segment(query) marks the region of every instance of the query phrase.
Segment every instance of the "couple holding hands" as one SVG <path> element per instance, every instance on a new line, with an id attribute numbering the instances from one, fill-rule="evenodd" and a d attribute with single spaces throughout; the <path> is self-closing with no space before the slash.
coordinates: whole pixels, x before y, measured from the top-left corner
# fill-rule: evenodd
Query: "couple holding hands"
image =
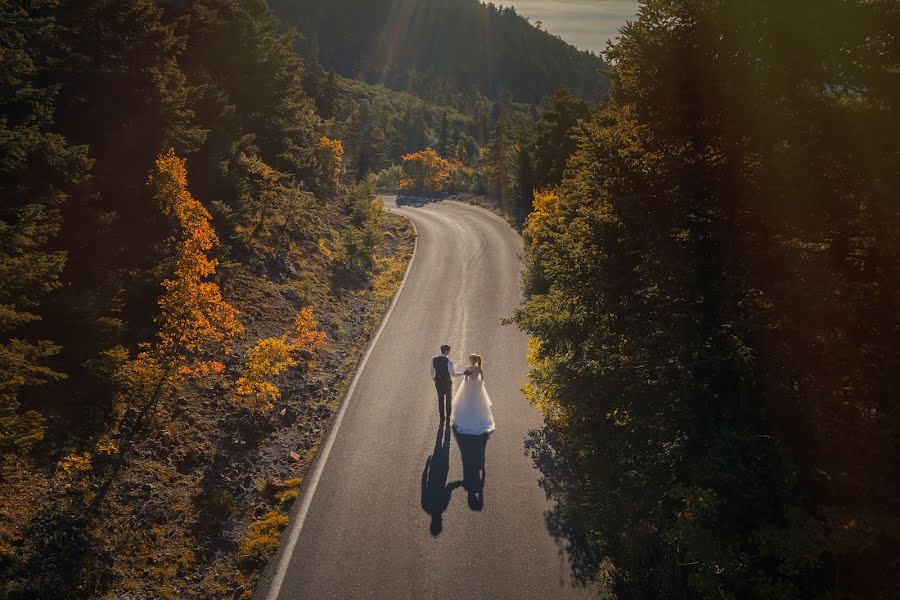
<path id="1" fill-rule="evenodd" d="M 431 360 L 431 375 L 437 389 L 439 415 L 442 420 L 448 418 L 451 426 L 461 435 L 483 435 L 493 432 L 496 428 L 491 409 L 492 403 L 484 385 L 484 372 L 482 357 L 474 353 L 469 356 L 469 365 L 461 372 L 457 372 L 453 361 L 449 358 L 450 346 L 445 344 L 441 348 L 441 354 Z M 464 381 L 454 396 L 452 393 L 452 377 L 464 377 Z"/>

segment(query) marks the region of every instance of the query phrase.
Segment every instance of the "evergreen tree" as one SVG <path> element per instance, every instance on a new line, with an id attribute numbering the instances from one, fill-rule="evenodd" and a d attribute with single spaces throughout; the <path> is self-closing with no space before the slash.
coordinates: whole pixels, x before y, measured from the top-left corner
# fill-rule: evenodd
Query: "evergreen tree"
<path id="1" fill-rule="evenodd" d="M 590 118 L 590 110 L 587 103 L 564 89 L 560 89 L 547 100 L 547 106 L 541 113 L 534 126 L 533 139 L 530 151 L 534 159 L 534 186 L 539 189 L 545 189 L 559 184 L 562 180 L 567 160 L 577 149 L 576 127 L 579 122 Z"/>
<path id="2" fill-rule="evenodd" d="M 437 151 L 442 157 L 447 157 L 450 144 L 449 135 L 450 137 L 448 117 L 446 111 L 443 111 L 441 115 L 440 125 L 438 130 Z"/>
<path id="3" fill-rule="evenodd" d="M 521 123 L 516 131 L 515 146 L 515 162 L 517 169 L 515 197 L 516 195 L 517 213 L 523 216 L 531 213 L 535 186 L 534 180 L 535 176 L 535 169 L 531 152 L 530 141 L 530 131 Z"/>
<path id="4" fill-rule="evenodd" d="M 25 390 L 65 376 L 48 363 L 60 348 L 51 340 L 43 338 L 53 327 L 40 327 L 47 295 L 60 288 L 60 276 L 66 260 L 66 253 L 52 246 L 61 226 L 61 210 L 71 189 L 85 182 L 90 165 L 84 147 L 70 146 L 65 138 L 54 132 L 52 117 L 56 94 L 55 87 L 45 85 L 47 66 L 40 44 L 54 36 L 53 19 L 46 13 L 52 3 L 4 2 L 0 8 L 0 54 L 3 64 L 0 76 L 0 189 L 0 369 L 0 452 L 22 452 L 43 436 L 43 415 L 29 407 L 22 409 L 22 395 Z"/>
<path id="5" fill-rule="evenodd" d="M 68 253 L 61 291 L 47 308 L 54 321 L 67 323 L 57 337 L 63 348 L 60 361 L 75 367 L 65 388 L 57 395 L 74 409 L 108 414 L 111 409 L 109 395 L 97 387 L 105 385 L 84 367 L 106 350 L 130 340 L 143 327 L 148 326 L 153 309 L 150 273 L 159 267 L 160 255 L 156 252 L 166 233 L 145 183 L 147 167 L 164 147 L 173 146 L 184 152 L 197 149 L 206 135 L 193 121 L 192 91 L 176 61 L 183 44 L 162 8 L 153 0 L 124 0 L 117 2 L 66 0 L 53 10 L 57 34 L 45 46 L 53 66 L 47 77 L 59 85 L 60 92 L 56 106 L 56 129 L 74 143 L 87 145 L 94 163 L 89 184 L 78 189 L 63 208 L 63 225 L 57 244 Z"/>
<path id="6" fill-rule="evenodd" d="M 897 436 L 897 408 L 888 390 L 897 385 L 898 288 L 900 280 L 900 213 L 896 200 L 900 132 L 896 14 L 886 3 L 826 1 L 732 3 L 647 0 L 608 57 L 616 65 L 610 101 L 577 134 L 578 145 L 559 189 L 539 194 L 526 233 L 529 301 L 516 320 L 534 336 L 530 396 L 581 460 L 567 481 L 548 474 L 563 503 L 555 517 L 585 519 L 597 551 L 616 568 L 618 593 L 633 597 L 760 598 L 887 597 L 899 585 L 885 558 L 896 543 L 889 501 L 900 493 L 892 442 Z M 595 570 L 597 553 L 585 552 L 582 568 Z"/>

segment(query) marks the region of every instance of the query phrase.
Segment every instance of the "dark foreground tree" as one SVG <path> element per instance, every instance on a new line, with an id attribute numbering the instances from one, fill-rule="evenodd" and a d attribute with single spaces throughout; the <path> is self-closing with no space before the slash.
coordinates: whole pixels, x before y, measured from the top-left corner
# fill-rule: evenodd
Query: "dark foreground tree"
<path id="1" fill-rule="evenodd" d="M 585 126 L 560 191 L 539 195 L 527 229 L 529 302 L 515 320 L 535 337 L 531 393 L 574 454 L 576 479 L 548 479 L 562 501 L 557 518 L 584 518 L 594 553 L 585 554 L 584 574 L 604 569 L 624 597 L 887 598 L 897 589 L 898 410 L 891 391 L 898 387 L 900 318 L 900 113 L 898 14 L 891 2 L 797 1 L 738 2 L 648 0 L 608 57 L 616 64 L 611 101 Z"/>

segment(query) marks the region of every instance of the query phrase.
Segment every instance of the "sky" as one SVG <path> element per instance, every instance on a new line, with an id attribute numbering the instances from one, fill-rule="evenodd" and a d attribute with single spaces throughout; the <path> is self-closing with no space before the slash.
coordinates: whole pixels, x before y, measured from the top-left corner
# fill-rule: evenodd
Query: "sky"
<path id="1" fill-rule="evenodd" d="M 529 17 L 533 23 L 540 19 L 543 23 L 543 28 L 551 33 L 559 35 L 568 42 L 579 48 L 599 53 L 606 48 L 606 40 L 616 37 L 619 28 L 628 20 L 633 20 L 637 10 L 637 0 L 493 0 L 495 4 L 507 6 L 512 5 L 520 15 Z"/>

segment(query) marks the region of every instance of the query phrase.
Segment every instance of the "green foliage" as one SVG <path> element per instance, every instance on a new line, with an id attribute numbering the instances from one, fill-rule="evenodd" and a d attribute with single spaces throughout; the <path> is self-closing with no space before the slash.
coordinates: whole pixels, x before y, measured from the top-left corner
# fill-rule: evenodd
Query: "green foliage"
<path id="1" fill-rule="evenodd" d="M 229 352 L 243 330 L 226 299 L 243 290 L 242 276 L 261 288 L 260 276 L 296 280 L 298 289 L 321 284 L 332 272 L 351 267 L 363 282 L 381 240 L 381 209 L 367 183 L 343 196 L 343 136 L 350 125 L 337 117 L 348 106 L 358 106 L 336 77 L 295 54 L 296 35 L 284 30 L 262 0 L 194 0 L 189 2 L 61 0 L 0 1 L 0 452 L 7 458 L 0 480 L 23 482 L 4 488 L 1 593 L 66 598 L 128 589 L 133 572 L 154 594 L 175 596 L 176 572 L 192 566 L 197 538 L 184 522 L 143 529 L 163 547 L 147 575 L 142 546 L 129 532 L 108 527 L 128 515 L 137 517 L 201 484 L 199 477 L 174 472 L 197 467 L 206 458 L 194 435 L 205 424 L 167 421 L 201 413 L 198 390 L 186 375 L 200 376 L 204 392 L 227 385 L 236 365 Z M 172 462 L 132 450 L 144 440 L 145 425 L 164 421 Z M 143 476 L 165 482 L 166 501 L 128 502 L 127 484 Z M 435 109 L 412 96 L 395 94 L 422 110 L 410 110 L 409 123 L 417 138 L 432 136 Z M 291 342 L 299 359 L 308 360 L 318 340 L 299 318 Z M 334 239 L 348 250 L 331 272 L 314 250 L 319 239 Z M 261 558 L 277 536 L 269 523 L 247 547 L 248 554 Z M 234 500 L 222 495 L 209 501 L 217 519 L 236 518 Z M 195 507 L 177 500 L 153 517 L 185 519 Z M 391 144 L 407 146 L 407 130 L 394 129 Z M 373 117 L 372 121 L 392 123 L 404 110 Z M 185 554 L 172 554 L 176 539 L 185 540 Z M 277 369 L 262 369 L 257 374 L 274 382 Z M 451 124 L 471 122 L 450 111 Z M 11 501 L 20 488 L 29 490 L 22 501 Z M 162 154 L 149 183 L 147 175 Z"/>
<path id="2" fill-rule="evenodd" d="M 443 132 L 448 147 L 467 139 L 471 142 L 464 145 L 474 156 L 474 136 L 476 126 L 467 106 L 447 107 L 447 98 L 435 99 L 435 103 L 425 101 L 409 93 L 393 91 L 383 86 L 370 85 L 360 81 L 336 77 L 336 84 L 340 92 L 335 104 L 331 135 L 344 141 L 347 170 L 356 181 L 361 180 L 370 172 L 378 172 L 392 165 L 400 164 L 403 155 L 419 151 L 437 143 Z"/>
<path id="3" fill-rule="evenodd" d="M 343 252 L 341 262 L 346 268 L 352 271 L 359 272 L 370 269 L 374 264 L 376 253 L 383 240 L 383 231 L 381 225 L 383 207 L 381 201 L 376 197 L 374 177 L 370 177 L 349 187 L 347 196 L 350 212 L 350 226 L 345 229 L 342 244 Z"/>
<path id="4" fill-rule="evenodd" d="M 48 361 L 60 350 L 57 345 L 35 333 L 45 298 L 60 287 L 60 276 L 66 261 L 66 252 L 50 247 L 58 235 L 61 223 L 61 208 L 70 190 L 84 180 L 90 164 L 83 148 L 70 146 L 63 137 L 52 131 L 56 89 L 45 82 L 48 62 L 36 49 L 36 41 L 53 33 L 53 22 L 43 13 L 50 4 L 5 2 L 0 7 L 0 57 L 4 66 L 0 71 L 0 182 L 0 344 L 0 451 L 22 452 L 43 437 L 43 417 L 38 411 L 21 409 L 22 392 L 65 376 L 48 365 Z"/>
<path id="5" fill-rule="evenodd" d="M 590 116 L 590 107 L 585 101 L 571 94 L 566 89 L 560 89 L 547 100 L 546 107 L 541 113 L 534 126 L 529 150 L 533 161 L 534 188 L 543 189 L 555 186 L 561 183 L 567 159 L 577 150 L 576 128 L 579 121 L 587 121 Z"/>
<path id="6" fill-rule="evenodd" d="M 402 166 L 398 165 L 394 165 L 377 173 L 375 180 L 376 188 L 380 191 L 386 191 L 395 192 L 399 190 L 401 182 L 404 177 L 404 172 Z"/>
<path id="7" fill-rule="evenodd" d="M 578 460 L 570 480 L 548 472 L 548 486 L 562 501 L 555 517 L 583 519 L 592 546 L 578 566 L 587 577 L 597 573 L 598 555 L 616 565 L 618 593 L 626 597 L 766 598 L 887 597 L 900 585 L 888 558 L 898 539 L 891 503 L 900 493 L 894 455 L 898 418 L 891 391 L 897 386 L 900 276 L 900 214 L 895 198 L 900 181 L 897 13 L 881 2 L 736 2 L 648 0 L 608 57 L 615 66 L 610 100 L 581 129 L 559 190 L 538 195 L 526 231 L 528 304 L 515 315 L 520 326 L 536 337 L 529 394 Z M 574 114 L 541 118 L 549 125 L 575 121 Z M 560 157 L 564 144 L 546 143 Z"/>

